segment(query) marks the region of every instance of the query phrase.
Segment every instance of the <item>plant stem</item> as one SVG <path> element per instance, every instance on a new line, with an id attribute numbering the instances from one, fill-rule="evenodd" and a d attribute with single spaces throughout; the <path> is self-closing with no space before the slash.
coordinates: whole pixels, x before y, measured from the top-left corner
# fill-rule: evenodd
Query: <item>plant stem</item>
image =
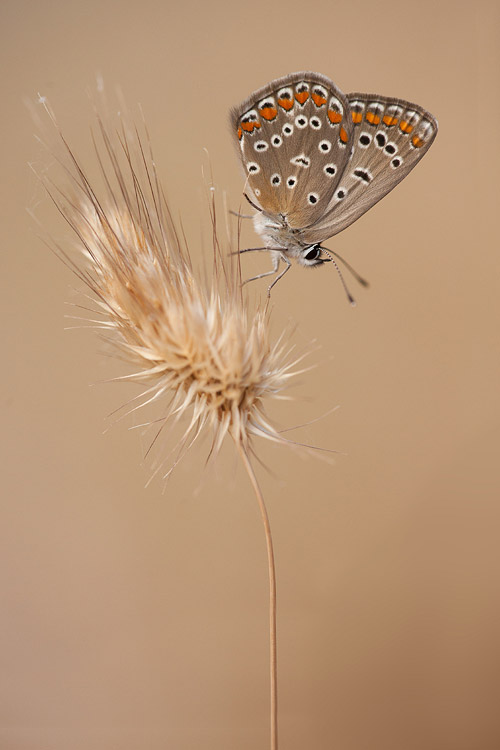
<path id="1" fill-rule="evenodd" d="M 276 625 L 276 579 L 273 546 L 270 524 L 264 500 L 251 463 L 248 455 L 242 444 L 238 441 L 238 450 L 255 492 L 257 499 L 265 532 L 268 558 L 269 592 L 269 617 L 270 639 L 270 703 L 271 712 L 270 716 L 271 730 L 271 750 L 278 750 L 277 697 L 277 648 Z"/>

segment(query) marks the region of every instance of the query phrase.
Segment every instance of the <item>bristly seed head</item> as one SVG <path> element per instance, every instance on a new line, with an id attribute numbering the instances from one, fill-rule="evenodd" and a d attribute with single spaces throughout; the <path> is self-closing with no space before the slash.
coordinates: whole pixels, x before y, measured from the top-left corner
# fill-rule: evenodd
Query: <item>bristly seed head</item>
<path id="1" fill-rule="evenodd" d="M 258 435 L 283 443 L 287 442 L 266 419 L 263 406 L 266 399 L 280 398 L 300 357 L 292 361 L 292 346 L 283 343 L 283 337 L 271 344 L 269 329 L 269 314 L 262 308 L 251 309 L 242 296 L 238 260 L 229 257 L 229 248 L 221 248 L 216 224 L 215 199 L 212 191 L 210 207 L 213 233 L 213 269 L 211 281 L 203 283 L 193 269 L 188 253 L 178 235 L 158 179 L 149 141 L 143 143 L 136 131 L 131 135 L 123 124 L 120 132 L 115 132 L 98 118 L 102 147 L 96 148 L 106 187 L 104 197 L 91 184 L 60 133 L 65 149 L 63 165 L 71 170 L 72 181 L 60 187 L 46 181 L 51 196 L 77 236 L 80 254 L 75 258 L 58 246 L 57 251 L 93 292 L 103 319 L 94 323 L 106 330 L 108 339 L 124 359 L 134 365 L 134 372 L 116 379 L 144 383 L 147 387 L 132 403 L 131 411 L 154 401 L 168 405 L 155 422 L 159 432 L 189 413 L 189 423 L 178 445 L 176 464 L 206 426 L 213 429 L 212 453 L 216 454 L 227 433 L 247 449 L 252 436 Z"/>

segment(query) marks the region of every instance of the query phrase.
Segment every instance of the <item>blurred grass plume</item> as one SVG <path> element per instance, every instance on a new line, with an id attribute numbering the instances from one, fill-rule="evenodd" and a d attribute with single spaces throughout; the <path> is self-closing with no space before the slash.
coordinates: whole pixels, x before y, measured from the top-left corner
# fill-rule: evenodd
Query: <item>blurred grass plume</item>
<path id="1" fill-rule="evenodd" d="M 39 99 L 58 135 L 60 149 L 49 148 L 63 169 L 64 177 L 55 180 L 46 173 L 41 176 L 50 196 L 76 237 L 76 250 L 51 242 L 53 249 L 92 292 L 97 316 L 88 322 L 102 331 L 116 354 L 134 368 L 131 372 L 115 379 L 143 384 L 142 392 L 121 408 L 124 414 L 153 403 L 161 404 L 161 415 L 146 424 L 156 430 L 149 448 L 167 427 L 188 421 L 174 449 L 176 454 L 164 476 L 168 475 L 204 430 L 212 430 L 211 456 L 217 455 L 226 434 L 247 452 L 252 450 L 252 439 L 258 436 L 281 443 L 293 443 L 282 436 L 266 416 L 265 401 L 282 398 L 304 354 L 297 355 L 286 330 L 273 342 L 270 332 L 270 313 L 265 305 L 251 305 L 242 292 L 237 241 L 218 229 L 215 188 L 208 190 L 208 203 L 211 223 L 211 272 L 205 273 L 207 265 L 194 269 L 184 236 L 177 229 L 159 179 L 147 129 L 143 122 L 141 134 L 126 116 L 120 116 L 116 125 L 96 108 L 96 126 L 93 138 L 102 187 L 92 183 L 68 144 L 45 98 Z M 155 472 L 165 468 L 167 459 L 163 456 Z"/>

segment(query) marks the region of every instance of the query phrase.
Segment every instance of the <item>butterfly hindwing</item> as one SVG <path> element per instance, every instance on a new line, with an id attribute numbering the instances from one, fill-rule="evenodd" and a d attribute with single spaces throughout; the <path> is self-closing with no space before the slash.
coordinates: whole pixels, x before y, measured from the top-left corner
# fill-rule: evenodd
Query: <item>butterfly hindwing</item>
<path id="1" fill-rule="evenodd" d="M 290 227 L 302 228 L 320 220 L 330 204 L 337 186 L 350 157 L 354 127 L 347 98 L 328 78 L 317 73 L 299 72 L 276 80 L 256 92 L 231 112 L 231 125 L 236 137 L 244 170 L 247 177 L 247 189 L 253 201 L 269 216 L 284 214 Z"/>
<path id="2" fill-rule="evenodd" d="M 417 105 L 402 100 L 374 95 L 355 93 L 347 96 L 354 129 L 352 141 L 353 149 L 349 160 L 345 166 L 330 203 L 325 212 L 304 233 L 304 239 L 308 242 L 322 242 L 346 228 L 394 188 L 413 168 L 428 150 L 437 134 L 437 122 L 431 114 Z"/>

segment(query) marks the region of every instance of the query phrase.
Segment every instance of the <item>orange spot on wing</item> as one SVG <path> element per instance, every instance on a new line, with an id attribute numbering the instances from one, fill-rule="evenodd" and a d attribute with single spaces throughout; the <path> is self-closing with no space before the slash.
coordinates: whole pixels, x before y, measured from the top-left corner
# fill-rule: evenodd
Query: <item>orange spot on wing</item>
<path id="1" fill-rule="evenodd" d="M 293 108 L 294 104 L 293 99 L 285 98 L 280 98 L 282 99 L 278 99 L 278 104 L 284 109 L 288 111 L 289 110 Z"/>
<path id="2" fill-rule="evenodd" d="M 352 119 L 353 123 L 357 124 L 361 122 L 362 120 L 362 113 L 360 112 L 356 112 L 352 111 Z"/>
<path id="3" fill-rule="evenodd" d="M 255 127 L 256 128 L 260 128 L 261 126 L 262 125 L 258 122 L 254 121 L 250 121 L 246 122 L 242 122 L 241 125 L 242 130 L 246 132 L 252 133 Z"/>
<path id="4" fill-rule="evenodd" d="M 311 95 L 314 102 L 317 107 L 320 107 L 326 104 L 326 98 L 322 96 L 319 94 L 313 92 Z"/>
<path id="5" fill-rule="evenodd" d="M 303 103 L 308 99 L 309 95 L 309 91 L 302 91 L 304 92 L 299 92 L 295 94 L 295 96 L 296 100 L 301 104 L 305 104 Z"/>
<path id="6" fill-rule="evenodd" d="M 372 112 L 367 112 L 365 116 L 366 121 L 373 125 L 378 125 L 380 122 L 380 116 Z"/>
<path id="7" fill-rule="evenodd" d="M 259 113 L 265 120 L 270 121 L 275 119 L 277 115 L 277 111 L 278 110 L 273 107 L 264 107 L 266 108 L 259 109 Z"/>
<path id="8" fill-rule="evenodd" d="M 415 148 L 419 148 L 423 146 L 424 144 L 424 140 L 422 140 L 419 136 L 415 135 L 412 138 L 412 143 Z"/>
<path id="9" fill-rule="evenodd" d="M 239 140 L 241 140 L 242 136 L 243 136 L 243 132 L 241 127 L 238 127 L 237 133 L 238 135 Z"/>
<path id="10" fill-rule="evenodd" d="M 342 114 L 334 110 L 328 110 L 327 114 L 329 119 L 332 124 L 336 124 L 342 121 Z"/>
<path id="11" fill-rule="evenodd" d="M 413 126 L 408 123 L 405 121 L 401 121 L 399 126 L 402 132 L 409 134 L 413 130 Z"/>
<path id="12" fill-rule="evenodd" d="M 396 125 L 398 123 L 398 119 L 389 115 L 384 115 L 383 120 L 384 124 L 389 127 Z"/>
<path id="13" fill-rule="evenodd" d="M 348 135 L 346 130 L 345 130 L 343 126 L 341 126 L 339 135 L 340 139 L 343 143 L 347 143 L 348 139 Z"/>

